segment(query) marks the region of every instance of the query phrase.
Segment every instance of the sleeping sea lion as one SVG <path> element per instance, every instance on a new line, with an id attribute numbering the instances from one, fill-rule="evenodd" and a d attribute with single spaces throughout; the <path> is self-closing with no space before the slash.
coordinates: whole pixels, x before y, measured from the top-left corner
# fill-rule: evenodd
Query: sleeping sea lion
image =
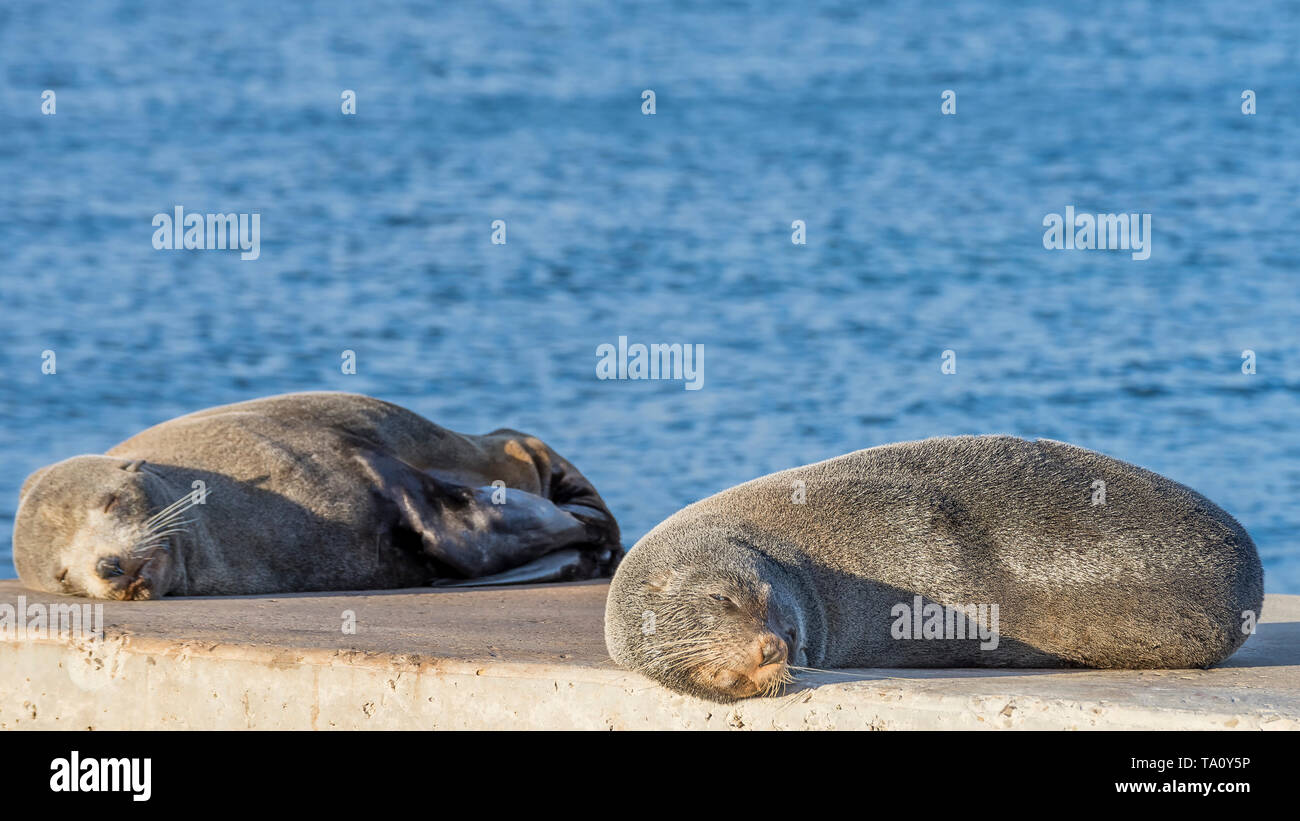
<path id="1" fill-rule="evenodd" d="M 31 588 L 108 599 L 150 599 L 170 594 L 195 596 L 406 587 L 434 582 L 465 584 L 579 579 L 611 574 L 622 554 L 618 524 L 590 481 L 538 438 L 504 428 L 480 437 L 452 432 L 396 405 L 351 393 L 313 392 L 270 397 L 200 411 L 159 424 L 98 455 L 77 456 L 35 471 L 22 486 L 13 537 L 14 560 L 22 581 Z"/>
<path id="2" fill-rule="evenodd" d="M 1235 519 L 1195 491 L 1147 470 L 1066 443 L 1002 436 L 963 436 L 881 446 L 755 479 L 688 506 L 654 528 L 630 550 L 611 582 L 605 621 L 606 644 L 613 660 L 681 692 L 721 701 L 778 692 L 799 668 L 1038 667 L 1197 668 L 1223 661 L 1243 643 L 1259 617 L 1263 596 L 1262 568 L 1254 543 Z"/>

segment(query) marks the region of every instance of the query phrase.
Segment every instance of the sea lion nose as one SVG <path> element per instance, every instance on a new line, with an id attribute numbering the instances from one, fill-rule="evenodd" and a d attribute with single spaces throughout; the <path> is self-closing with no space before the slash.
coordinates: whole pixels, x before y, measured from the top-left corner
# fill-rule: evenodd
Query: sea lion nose
<path id="1" fill-rule="evenodd" d="M 783 641 L 774 635 L 769 634 L 762 639 L 761 647 L 762 655 L 761 666 L 766 666 L 784 661 L 786 657 L 786 647 Z"/>
<path id="2" fill-rule="evenodd" d="M 98 561 L 96 567 L 97 574 L 108 583 L 110 590 L 114 591 L 113 595 L 127 600 L 148 598 L 152 597 L 153 581 L 144 573 L 151 557 L 140 557 L 128 555 L 124 557 L 116 556 L 105 556 Z"/>
<path id="3" fill-rule="evenodd" d="M 101 558 L 97 563 L 96 568 L 97 575 L 104 579 L 110 579 L 124 575 L 125 571 L 118 557 L 110 556 Z"/>

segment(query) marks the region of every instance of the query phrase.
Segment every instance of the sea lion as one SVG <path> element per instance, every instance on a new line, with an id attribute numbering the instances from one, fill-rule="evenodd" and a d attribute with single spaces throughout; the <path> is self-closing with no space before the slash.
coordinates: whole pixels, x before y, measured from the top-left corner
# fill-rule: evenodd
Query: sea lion
<path id="1" fill-rule="evenodd" d="M 654 528 L 629 551 L 611 583 L 605 618 L 606 647 L 615 661 L 680 692 L 720 701 L 776 692 L 792 679 L 791 667 L 1016 667 L 1195 668 L 1220 662 L 1240 646 L 1260 615 L 1263 593 L 1262 567 L 1251 538 L 1231 516 L 1193 490 L 1149 471 L 1067 443 L 1001 436 L 963 436 L 881 446 L 761 477 L 688 506 Z"/>
<path id="2" fill-rule="evenodd" d="M 270 397 L 200 411 L 154 426 L 100 455 L 78 456 L 35 471 L 22 486 L 13 537 L 15 563 L 22 581 L 32 588 L 109 599 L 148 599 L 170 594 L 193 596 L 408 587 L 436 580 L 486 583 L 559 580 L 609 575 L 622 554 L 618 524 L 590 481 L 540 439 L 505 428 L 480 437 L 452 432 L 396 405 L 353 393 L 311 392 Z"/>

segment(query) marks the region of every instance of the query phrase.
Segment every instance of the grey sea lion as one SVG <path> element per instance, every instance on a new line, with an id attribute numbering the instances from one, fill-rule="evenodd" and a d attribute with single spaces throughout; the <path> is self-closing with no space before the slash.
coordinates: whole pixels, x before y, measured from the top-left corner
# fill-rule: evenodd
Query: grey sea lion
<path id="1" fill-rule="evenodd" d="M 356 394 L 311 392 L 270 397 L 200 411 L 154 426 L 100 455 L 78 456 L 38 470 L 23 484 L 14 527 L 14 558 L 21 580 L 31 588 L 111 599 L 408 587 L 436 580 L 485 583 L 559 580 L 609 575 L 622 555 L 618 524 L 589 480 L 538 438 L 507 429 L 476 437 L 450 431 L 396 405 Z"/>
<path id="2" fill-rule="evenodd" d="M 629 551 L 611 583 L 605 619 L 606 645 L 614 660 L 677 691 L 721 701 L 775 692 L 792 679 L 791 667 L 1023 667 L 1190 668 L 1214 665 L 1239 648 L 1261 612 L 1263 573 L 1254 543 L 1237 521 L 1203 496 L 1162 476 L 1092 451 L 1056 441 L 983 436 L 940 438 L 877 447 L 755 479 L 688 506 L 654 528 Z"/>

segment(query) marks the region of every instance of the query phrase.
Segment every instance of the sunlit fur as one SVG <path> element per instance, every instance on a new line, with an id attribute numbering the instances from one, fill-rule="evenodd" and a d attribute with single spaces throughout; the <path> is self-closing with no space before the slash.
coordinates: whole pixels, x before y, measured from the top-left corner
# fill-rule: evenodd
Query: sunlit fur
<path id="1" fill-rule="evenodd" d="M 38 589 L 112 599 L 402 588 L 443 580 L 478 580 L 511 570 L 515 582 L 607 576 L 623 555 L 617 522 L 589 480 L 539 438 L 505 429 L 479 436 L 452 432 L 394 404 L 356 394 L 308 391 L 202 410 L 148 428 L 100 455 L 75 457 L 35 471 L 21 490 L 12 548 L 22 582 Z M 528 567 L 565 551 L 563 562 Z"/>
<path id="2" fill-rule="evenodd" d="M 792 669 L 980 667 L 1202 668 L 1221 662 L 1245 642 L 1264 601 L 1262 569 L 1254 544 L 1236 519 L 1190 488 L 1138 467 L 1067 443 L 1000 436 L 941 438 L 877 447 L 755 479 L 688 506 L 658 525 L 632 548 L 611 583 L 605 618 L 606 645 L 615 661 L 679 691 L 722 701 L 775 691 L 774 678 L 731 680 L 755 672 L 752 643 L 765 633 L 793 629 L 791 661 L 779 671 L 784 680 Z M 1000 607 L 996 643 L 965 636 L 895 636 L 896 606 L 911 608 L 917 597 L 925 604 L 958 606 L 976 602 Z M 719 614 L 711 592 L 735 598 L 735 613 Z M 1105 503 L 1094 494 L 1104 481 Z M 654 632 L 642 631 L 652 616 Z"/>
<path id="3" fill-rule="evenodd" d="M 181 493 L 153 471 L 135 461 L 102 456 L 81 456 L 50 466 L 32 477 L 24 487 L 15 525 L 15 543 L 48 545 L 44 551 L 20 550 L 14 556 L 23 581 L 42 590 L 106 599 L 135 600 L 161 597 L 184 587 L 185 574 L 180 547 L 187 537 L 187 513 L 197 501 L 192 493 Z"/>

